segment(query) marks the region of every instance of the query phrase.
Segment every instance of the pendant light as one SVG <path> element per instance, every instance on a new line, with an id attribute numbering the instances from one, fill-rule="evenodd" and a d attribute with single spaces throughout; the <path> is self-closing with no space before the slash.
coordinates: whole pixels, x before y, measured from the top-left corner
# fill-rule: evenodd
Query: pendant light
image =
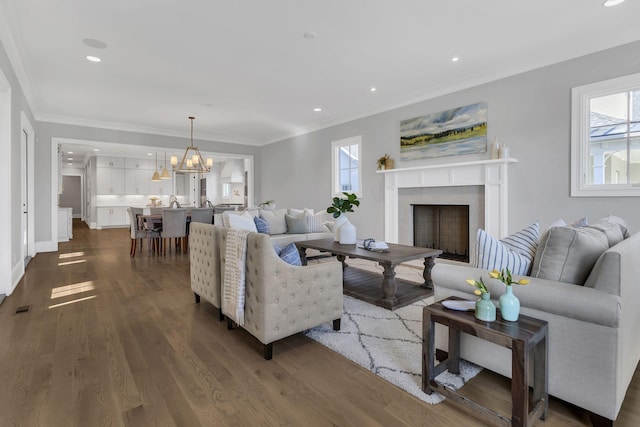
<path id="1" fill-rule="evenodd" d="M 160 181 L 161 179 L 160 175 L 157 169 L 157 151 L 156 153 L 155 166 L 155 170 L 153 175 L 151 179 L 151 181 Z"/>
<path id="2" fill-rule="evenodd" d="M 191 122 L 191 132 L 190 145 L 187 147 L 180 163 L 178 163 L 178 156 L 171 156 L 171 163 L 175 172 L 192 173 L 209 173 L 213 164 L 213 159 L 209 158 L 205 161 L 199 151 L 198 148 L 193 146 L 193 121 L 195 117 L 189 115 L 189 119 Z"/>
<path id="3" fill-rule="evenodd" d="M 167 163 L 166 158 L 166 151 L 164 154 L 164 158 L 165 162 L 164 163 L 164 167 L 160 176 L 160 179 L 171 179 L 171 176 L 167 168 L 166 167 Z"/>

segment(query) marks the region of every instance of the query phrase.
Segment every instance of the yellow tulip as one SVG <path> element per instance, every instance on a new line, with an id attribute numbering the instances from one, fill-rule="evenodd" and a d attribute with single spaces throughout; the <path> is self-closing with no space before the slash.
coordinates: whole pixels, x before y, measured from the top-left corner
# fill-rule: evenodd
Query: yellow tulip
<path id="1" fill-rule="evenodd" d="M 520 279 L 518 283 L 521 285 L 524 285 L 529 284 L 529 280 L 527 279 Z"/>
<path id="2" fill-rule="evenodd" d="M 478 289 L 476 289 L 475 291 L 474 289 L 474 294 L 478 296 L 479 296 L 483 293 Z"/>
<path id="3" fill-rule="evenodd" d="M 467 279 L 466 282 L 471 286 L 476 286 L 476 281 L 472 279 Z"/>
<path id="4" fill-rule="evenodd" d="M 492 270 L 494 271 L 489 272 L 489 276 L 495 279 L 498 278 L 500 273 L 496 270 Z"/>

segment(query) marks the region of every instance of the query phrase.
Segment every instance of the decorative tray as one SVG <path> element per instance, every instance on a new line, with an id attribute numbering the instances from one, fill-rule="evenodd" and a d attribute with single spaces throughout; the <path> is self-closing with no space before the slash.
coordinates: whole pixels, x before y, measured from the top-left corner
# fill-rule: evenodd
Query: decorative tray
<path id="1" fill-rule="evenodd" d="M 449 309 L 459 311 L 475 311 L 475 301 L 463 300 L 445 300 L 441 302 L 443 306 Z"/>

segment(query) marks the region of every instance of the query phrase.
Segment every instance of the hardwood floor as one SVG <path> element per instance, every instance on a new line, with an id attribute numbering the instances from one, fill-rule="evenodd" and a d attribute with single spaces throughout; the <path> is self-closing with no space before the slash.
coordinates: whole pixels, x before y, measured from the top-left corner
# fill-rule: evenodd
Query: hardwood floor
<path id="1" fill-rule="evenodd" d="M 219 322 L 216 310 L 208 303 L 195 304 L 188 277 L 188 255 L 148 256 L 146 246 L 130 259 L 128 230 L 89 230 L 83 223 L 75 221 L 73 241 L 61 244 L 58 253 L 40 253 L 32 260 L 15 292 L 0 305 L 0 426 L 251 426 L 255 425 L 324 426 L 473 426 L 484 425 L 449 402 L 429 406 L 339 355 L 300 334 L 275 344 L 273 361 L 263 360 L 261 343 L 239 328 L 228 332 L 225 322 Z M 462 389 L 471 397 L 505 413 L 510 413 L 509 381 L 485 370 Z M 536 425 L 555 426 L 589 426 L 586 415 L 564 403 L 552 399 L 549 419 Z M 637 372 L 615 426 L 640 426 L 640 377 Z M 30 306 L 30 311 L 14 314 L 20 306 Z"/>

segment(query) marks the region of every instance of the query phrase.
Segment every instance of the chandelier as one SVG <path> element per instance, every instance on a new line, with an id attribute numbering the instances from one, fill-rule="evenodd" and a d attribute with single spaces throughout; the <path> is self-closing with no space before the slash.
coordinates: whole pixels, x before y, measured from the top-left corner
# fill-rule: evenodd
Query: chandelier
<path id="1" fill-rule="evenodd" d="M 191 123 L 191 130 L 190 145 L 187 147 L 180 163 L 178 163 L 178 156 L 174 155 L 171 156 L 171 164 L 175 172 L 192 173 L 209 173 L 214 162 L 212 158 L 207 158 L 205 162 L 197 147 L 194 147 L 193 142 L 193 121 L 196 117 L 188 116 Z"/>

